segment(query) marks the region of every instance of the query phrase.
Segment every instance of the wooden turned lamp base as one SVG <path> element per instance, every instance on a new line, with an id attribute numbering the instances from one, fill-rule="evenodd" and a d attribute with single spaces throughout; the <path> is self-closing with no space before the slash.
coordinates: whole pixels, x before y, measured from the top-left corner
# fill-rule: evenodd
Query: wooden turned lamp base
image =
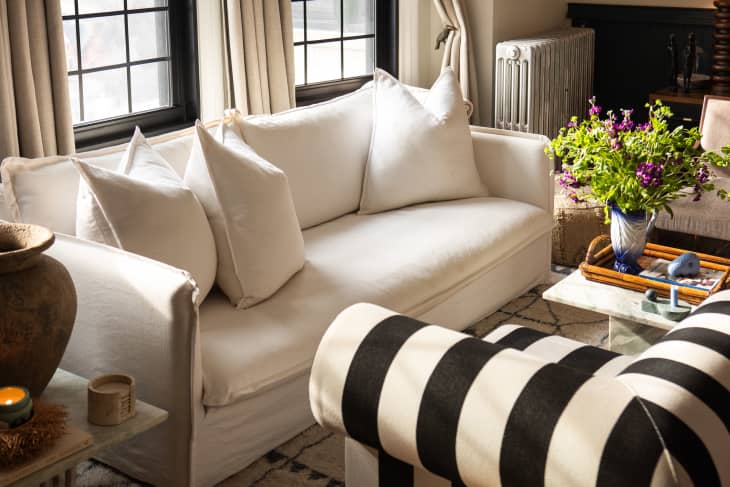
<path id="1" fill-rule="evenodd" d="M 717 0 L 713 3 L 717 8 L 715 16 L 714 32 L 713 59 L 711 83 L 711 93 L 717 95 L 730 95 L 730 0 Z"/>

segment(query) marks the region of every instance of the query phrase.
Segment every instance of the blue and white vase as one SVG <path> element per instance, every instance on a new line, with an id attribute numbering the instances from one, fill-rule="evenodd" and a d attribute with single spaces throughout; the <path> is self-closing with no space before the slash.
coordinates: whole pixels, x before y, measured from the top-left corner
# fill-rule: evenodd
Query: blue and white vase
<path id="1" fill-rule="evenodd" d="M 613 203 L 608 203 L 611 210 L 611 241 L 615 256 L 614 270 L 623 273 L 638 274 L 643 270 L 636 261 L 643 253 L 649 234 L 653 228 L 657 212 L 652 212 L 651 217 L 647 222 L 647 212 L 643 210 L 624 212 Z"/>

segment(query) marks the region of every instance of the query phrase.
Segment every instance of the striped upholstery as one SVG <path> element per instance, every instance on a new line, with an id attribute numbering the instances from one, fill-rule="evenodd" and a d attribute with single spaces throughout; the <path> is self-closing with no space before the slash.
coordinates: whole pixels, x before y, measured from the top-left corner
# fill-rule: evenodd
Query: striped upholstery
<path id="1" fill-rule="evenodd" d="M 730 485 L 730 392 L 730 335 L 730 294 L 721 293 L 670 332 L 662 341 L 631 361 L 606 352 L 595 353 L 574 342 L 544 338 L 524 328 L 506 327 L 490 337 L 496 344 L 404 317 L 377 306 L 361 304 L 348 308 L 337 317 L 323 338 L 312 368 L 309 394 L 316 421 L 378 451 L 379 476 L 367 485 L 414 486 L 421 470 L 429 471 L 456 485 L 481 486 L 690 486 Z M 549 357 L 540 358 L 530 352 L 552 349 Z"/>
<path id="2" fill-rule="evenodd" d="M 552 363 L 557 363 L 578 369 L 599 376 L 616 376 L 627 367 L 636 358 L 632 356 L 626 356 L 563 337 L 548 334 L 529 328 L 518 325 L 503 325 L 486 335 L 482 340 L 519 350 Z"/>

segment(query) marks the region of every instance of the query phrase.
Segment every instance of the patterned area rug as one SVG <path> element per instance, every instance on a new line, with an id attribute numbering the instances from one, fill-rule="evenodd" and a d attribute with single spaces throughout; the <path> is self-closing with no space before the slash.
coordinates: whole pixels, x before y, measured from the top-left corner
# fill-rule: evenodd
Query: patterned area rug
<path id="1" fill-rule="evenodd" d="M 271 451 L 245 469 L 221 483 L 218 487 L 242 487 L 246 486 L 269 487 L 294 486 L 331 487 L 344 486 L 344 439 L 317 426 L 313 426 L 285 444 Z M 490 316 L 470 327 L 466 332 L 481 338 L 498 326 L 507 323 L 524 325 L 544 332 L 563 336 L 597 346 L 605 346 L 608 338 L 608 322 L 605 316 L 545 301 L 541 297 L 543 291 L 548 288 L 548 284 L 539 286 L 509 303 Z M 91 461 L 80 465 L 78 473 L 78 487 L 136 487 L 145 485 L 128 479 L 99 463 Z M 552 280 L 558 280 L 566 270 L 557 268 Z"/>

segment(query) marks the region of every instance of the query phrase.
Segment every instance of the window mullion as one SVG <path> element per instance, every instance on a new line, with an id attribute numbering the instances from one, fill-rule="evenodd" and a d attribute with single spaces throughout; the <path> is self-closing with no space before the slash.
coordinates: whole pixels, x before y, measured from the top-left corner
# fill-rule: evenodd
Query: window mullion
<path id="1" fill-rule="evenodd" d="M 79 94 L 79 120 L 83 122 L 85 118 L 84 101 L 82 62 L 81 50 L 80 27 L 80 21 L 78 17 L 79 8 L 78 7 L 78 0 L 74 0 L 74 5 L 76 17 L 75 18 L 76 46 L 77 62 Z"/>
<path id="2" fill-rule="evenodd" d="M 303 5 L 303 23 L 304 53 L 304 85 L 308 85 L 308 25 L 307 4 L 307 0 L 304 0 Z"/>
<path id="3" fill-rule="evenodd" d="M 131 63 L 129 34 L 129 27 L 128 0 L 124 0 L 124 24 L 125 40 L 126 62 L 126 77 L 127 87 L 128 109 L 129 114 L 133 113 L 131 81 L 131 68 L 130 61 Z"/>
<path id="4" fill-rule="evenodd" d="M 340 53 L 341 75 L 341 79 L 344 79 L 345 75 L 344 74 L 344 0 L 340 0 L 340 37 L 339 41 L 340 47 Z"/>

